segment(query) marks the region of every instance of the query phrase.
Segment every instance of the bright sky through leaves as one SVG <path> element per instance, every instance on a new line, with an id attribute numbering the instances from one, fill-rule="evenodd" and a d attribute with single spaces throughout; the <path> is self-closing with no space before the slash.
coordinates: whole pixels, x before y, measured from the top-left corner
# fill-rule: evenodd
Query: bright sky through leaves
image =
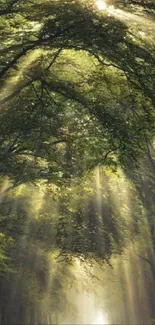
<path id="1" fill-rule="evenodd" d="M 105 1 L 101 0 L 97 0 L 96 3 L 99 10 L 105 10 L 107 7 L 107 5 Z"/>

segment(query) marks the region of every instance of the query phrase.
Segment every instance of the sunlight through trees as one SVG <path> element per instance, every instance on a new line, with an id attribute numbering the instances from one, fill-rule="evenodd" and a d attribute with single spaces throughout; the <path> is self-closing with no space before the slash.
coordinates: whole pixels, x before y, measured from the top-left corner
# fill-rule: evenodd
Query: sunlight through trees
<path id="1" fill-rule="evenodd" d="M 18 0 L 7 0 L 0 3 L 0 33 L 1 37 L 0 52 L 0 244 L 0 325 L 11 324 L 122 324 L 153 324 L 155 299 L 155 185 L 155 145 L 154 141 L 155 123 L 155 38 L 154 2 L 150 0 L 88 0 L 34 0 L 30 1 Z"/>

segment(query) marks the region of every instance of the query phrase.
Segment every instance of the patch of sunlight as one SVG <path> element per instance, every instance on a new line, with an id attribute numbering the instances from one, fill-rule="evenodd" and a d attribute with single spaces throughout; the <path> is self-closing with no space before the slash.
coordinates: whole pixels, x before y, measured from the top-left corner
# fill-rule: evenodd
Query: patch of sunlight
<path id="1" fill-rule="evenodd" d="M 96 3 L 97 6 L 99 10 L 106 10 L 107 9 L 107 5 L 105 1 L 101 0 L 97 0 Z"/>
<path id="2" fill-rule="evenodd" d="M 22 184 L 18 186 L 14 189 L 14 194 L 13 192 L 14 197 L 17 197 L 21 195 L 25 195 L 24 191 L 26 191 L 26 184 Z"/>
<path id="3" fill-rule="evenodd" d="M 96 5 L 98 10 L 103 11 L 107 10 L 106 11 L 108 15 L 111 15 L 115 17 L 120 20 L 125 22 L 131 30 L 136 28 L 138 33 L 139 31 L 142 33 L 143 37 L 147 38 L 148 32 L 155 32 L 155 22 L 151 19 L 149 19 L 143 12 L 140 16 L 138 13 L 133 13 L 120 9 L 114 7 L 114 5 L 108 5 L 106 1 L 104 0 L 96 0 Z M 154 39 L 152 36 L 151 40 L 153 41 Z"/>
<path id="4" fill-rule="evenodd" d="M 141 16 L 135 13 L 131 13 L 121 9 L 114 8 L 114 6 L 109 6 L 108 9 L 108 13 L 113 16 L 122 21 L 126 23 L 130 29 L 135 31 L 135 28 L 139 34 L 139 30 L 142 36 L 143 34 L 143 38 L 148 35 L 148 32 L 155 32 L 155 22 L 151 19 L 148 18 L 145 14 L 141 15 Z M 151 38 L 153 42 L 154 39 L 152 36 L 152 38 Z M 151 35 L 149 36 L 151 37 Z"/>
<path id="5" fill-rule="evenodd" d="M 108 321 L 105 315 L 100 311 L 98 312 L 97 313 L 95 320 L 95 324 L 98 324 L 103 325 L 108 324 Z"/>
<path id="6" fill-rule="evenodd" d="M 43 24 L 42 25 L 39 21 L 39 23 L 35 21 L 31 21 L 33 22 L 30 22 L 31 28 L 32 26 L 32 31 L 39 31 L 41 28 Z"/>

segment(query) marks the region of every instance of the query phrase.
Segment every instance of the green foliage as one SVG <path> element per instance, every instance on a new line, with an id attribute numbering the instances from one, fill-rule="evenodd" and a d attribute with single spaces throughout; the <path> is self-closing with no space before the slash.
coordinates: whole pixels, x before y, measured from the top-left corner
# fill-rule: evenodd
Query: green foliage
<path id="1" fill-rule="evenodd" d="M 7 22 L 3 13 L 1 16 L 1 24 L 3 40 L 1 76 L 2 89 L 1 98 L 2 109 L 1 114 L 1 173 L 15 179 L 18 184 L 24 182 L 34 181 L 40 178 L 47 179 L 59 184 L 69 178 L 73 174 L 81 174 L 86 170 L 93 168 L 97 164 L 116 164 L 137 166 L 139 157 L 146 151 L 146 138 L 151 139 L 154 132 L 154 45 L 132 34 L 128 25 L 106 12 L 99 12 L 93 0 L 88 3 L 84 1 L 42 1 L 38 2 L 34 1 L 28 3 L 16 1 L 7 5 L 2 4 L 2 11 L 8 10 Z"/>

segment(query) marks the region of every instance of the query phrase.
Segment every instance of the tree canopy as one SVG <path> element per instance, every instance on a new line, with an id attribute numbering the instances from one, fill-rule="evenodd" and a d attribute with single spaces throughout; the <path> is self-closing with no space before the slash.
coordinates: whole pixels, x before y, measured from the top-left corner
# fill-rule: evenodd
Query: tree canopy
<path id="1" fill-rule="evenodd" d="M 21 168 L 23 175 L 23 181 L 39 178 L 53 178 L 55 174 L 62 175 L 64 166 L 59 165 L 58 161 L 75 171 L 75 164 L 80 164 L 77 151 L 84 161 L 82 167 L 91 168 L 97 163 L 120 163 L 125 166 L 130 160 L 134 166 L 140 154 L 145 152 L 147 139 L 151 139 L 154 132 L 154 47 L 153 38 L 150 42 L 131 26 L 123 19 L 115 14 L 115 8 L 111 11 L 99 11 L 94 1 L 34 1 L 30 2 L 16 1 L 6 3 L 6 0 L 2 5 L 1 14 L 2 45 L 1 54 L 1 83 L 2 87 L 1 98 L 1 155 L 9 176 L 21 179 Z M 6 174 L 5 166 L 1 166 L 2 174 Z M 66 120 L 66 111 L 70 116 L 70 121 Z M 94 147 L 97 149 L 93 158 Z M 88 150 L 90 154 L 84 154 Z"/>

